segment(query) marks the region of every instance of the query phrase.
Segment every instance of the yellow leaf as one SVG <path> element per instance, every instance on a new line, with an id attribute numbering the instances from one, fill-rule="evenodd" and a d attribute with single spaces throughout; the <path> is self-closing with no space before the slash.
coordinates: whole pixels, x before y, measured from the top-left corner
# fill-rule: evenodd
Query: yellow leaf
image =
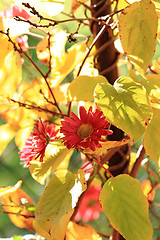
<path id="1" fill-rule="evenodd" d="M 135 82 L 142 84 L 145 88 L 149 97 L 151 107 L 154 108 L 160 109 L 160 75 L 158 74 L 147 74 L 145 78 L 143 78 L 140 80 L 138 79 L 134 70 L 131 70 L 129 74 Z"/>
<path id="2" fill-rule="evenodd" d="M 5 144 L 1 145 L 0 152 L 0 153 L 3 151 L 11 139 L 15 136 L 15 142 L 19 148 L 20 149 L 24 146 L 25 142 L 31 131 L 33 129 L 34 121 L 37 117 L 34 113 L 27 109 L 20 107 L 16 104 L 10 104 L 10 105 L 6 103 L 6 107 L 5 104 L 5 102 L 3 107 L 6 108 L 2 113 L 1 111 L 1 116 L 6 120 L 7 124 L 0 127 L 1 131 L 0 138 L 0 142 L 2 142 Z"/>
<path id="3" fill-rule="evenodd" d="M 37 220 L 35 220 L 34 228 L 35 227 L 37 233 L 45 238 L 45 239 L 50 240 L 63 240 L 65 237 L 68 223 L 74 211 L 74 208 L 67 213 L 67 214 L 62 217 L 58 223 L 53 226 L 52 225 L 49 220 L 46 223 L 45 228 L 39 224 Z"/>
<path id="4" fill-rule="evenodd" d="M 67 227 L 66 238 L 66 240 L 78 240 L 82 239 L 89 240 L 102 240 L 102 239 L 90 225 L 82 225 L 82 226 L 74 222 L 72 222 L 70 221 Z"/>
<path id="5" fill-rule="evenodd" d="M 34 218 L 33 213 L 28 210 L 28 207 L 33 207 L 35 206 L 34 203 L 27 194 L 20 189 L 22 182 L 23 181 L 19 181 L 15 186 L 3 187 L 0 188 L 0 196 L 2 200 L 2 205 L 5 211 L 10 213 L 8 214 L 12 222 L 18 227 L 22 228 L 26 228 L 30 231 L 34 231 L 33 224 L 33 222 Z"/>
<path id="6" fill-rule="evenodd" d="M 30 126 L 19 129 L 16 133 L 15 138 L 15 142 L 18 148 L 21 149 L 22 149 L 23 146 L 24 148 L 25 143 L 25 139 L 26 141 L 28 137 L 33 129 L 33 124 L 30 125 Z"/>
<path id="7" fill-rule="evenodd" d="M 62 84 L 56 87 L 52 88 L 52 90 L 57 101 L 58 102 L 67 102 L 68 98 L 67 91 L 69 84 L 70 83 L 64 83 L 66 84 Z"/>
<path id="8" fill-rule="evenodd" d="M 69 98 L 70 100 L 79 101 L 92 101 L 94 98 L 94 88 L 96 87 L 97 83 L 108 83 L 107 79 L 103 76 L 100 75 L 95 77 L 87 76 L 80 76 L 73 80 L 69 86 L 68 88 L 68 92 Z"/>
<path id="9" fill-rule="evenodd" d="M 73 152 L 73 150 L 70 150 L 65 147 L 61 144 L 57 144 L 56 146 L 56 141 L 54 145 L 50 144 L 47 146 L 44 157 L 43 162 L 40 162 L 39 159 L 35 160 L 32 160 L 30 163 L 30 167 L 29 167 L 32 177 L 41 184 L 43 185 L 44 184 L 47 177 L 54 171 L 59 167 L 60 170 L 60 166 L 59 165 L 63 163 L 65 165 L 67 165 L 66 169 L 68 166 L 67 163 L 69 163 L 70 158 Z"/>
<path id="10" fill-rule="evenodd" d="M 159 125 L 160 115 L 160 109 L 153 109 L 153 116 L 150 121 L 148 125 L 145 130 L 144 141 L 144 147 L 146 151 L 147 155 L 148 155 L 156 162 L 160 168 L 160 151 L 159 144 L 156 144 L 160 142 L 160 129 Z"/>
<path id="11" fill-rule="evenodd" d="M 135 162 L 137 157 L 135 156 L 138 155 L 134 152 L 131 152 L 130 156 L 129 167 L 129 173 L 131 171 Z"/>
<path id="12" fill-rule="evenodd" d="M 3 96 L 8 96 L 13 97 L 11 96 L 15 93 L 19 86 L 22 78 L 22 66 L 21 59 L 19 53 L 15 52 L 11 43 L 9 42 L 8 41 L 7 37 L 4 37 L 1 33 L 0 35 L 0 45 L 4 47 L 2 49 L 1 47 L 0 56 L 0 84 L 1 94 L 5 95 Z"/>
<path id="13" fill-rule="evenodd" d="M 94 67 L 93 59 L 94 57 L 93 55 L 89 57 L 88 57 L 84 64 L 82 68 L 79 76 L 85 75 L 93 77 L 95 77 L 99 75 L 98 70 L 98 69 Z M 79 63 L 75 68 L 73 73 L 74 77 L 76 77 L 78 72 L 81 65 L 81 63 Z"/>
<path id="14" fill-rule="evenodd" d="M 35 227 L 37 232 L 48 239 L 52 239 L 59 240 L 64 239 L 59 237 L 60 232 L 56 228 L 60 229 L 63 228 L 65 229 L 68 222 L 73 212 L 73 209 L 76 205 L 79 197 L 86 188 L 85 173 L 81 170 L 75 175 L 70 172 L 71 171 L 65 170 L 58 170 L 52 177 L 37 205 L 35 214 L 36 218 L 36 223 Z M 43 229 L 42 234 L 39 230 Z M 62 234 L 64 235 L 64 231 Z"/>
<path id="15" fill-rule="evenodd" d="M 151 60 L 154 54 L 156 43 L 157 26 L 158 22 L 154 4 L 149 0 L 141 0 L 143 1 L 133 3 L 123 10 L 120 16 L 119 21 L 119 33 L 123 49 L 125 53 L 131 62 L 135 65 L 136 69 L 140 72 L 141 75 L 144 75 Z"/>
<path id="16" fill-rule="evenodd" d="M 141 184 L 141 187 L 143 191 L 144 194 L 149 201 L 153 201 L 153 200 L 155 196 L 155 191 L 156 190 L 152 189 L 152 185 L 150 180 L 148 179 L 144 180 Z"/>
<path id="17" fill-rule="evenodd" d="M 117 141 L 111 141 L 101 142 L 102 147 L 100 148 L 98 148 L 94 151 L 90 150 L 89 148 L 84 150 L 83 152 L 85 153 L 94 154 L 98 155 L 99 154 L 103 152 L 104 151 L 109 150 L 109 149 L 118 147 L 122 146 L 126 144 L 131 140 L 129 136 L 127 136 L 122 139 L 123 140 Z"/>
<path id="18" fill-rule="evenodd" d="M 56 65 L 52 65 L 51 78 L 49 81 L 50 81 L 51 87 L 54 87 L 61 83 L 68 74 L 81 62 L 86 54 L 86 44 L 85 42 L 82 42 L 75 44 L 70 48 L 66 51 L 68 52 L 66 53 L 61 56 L 60 63 L 58 66 L 56 62 Z"/>
<path id="19" fill-rule="evenodd" d="M 53 29 L 50 34 L 51 34 L 50 41 L 50 52 L 52 56 L 51 63 L 53 70 L 57 71 L 63 66 L 65 59 L 63 58 L 67 57 L 65 55 L 65 45 L 67 40 L 67 36 L 66 32 L 60 29 Z M 50 56 L 49 53 L 48 41 L 48 37 L 47 35 L 44 39 L 39 42 L 36 48 L 37 55 L 39 59 L 40 60 L 44 63 L 48 63 L 49 61 Z"/>
<path id="20" fill-rule="evenodd" d="M 5 125 L 1 125 L 0 128 L 0 156 L 9 143 L 13 138 L 15 135 L 15 131 L 10 128 L 9 124 L 3 124 Z"/>

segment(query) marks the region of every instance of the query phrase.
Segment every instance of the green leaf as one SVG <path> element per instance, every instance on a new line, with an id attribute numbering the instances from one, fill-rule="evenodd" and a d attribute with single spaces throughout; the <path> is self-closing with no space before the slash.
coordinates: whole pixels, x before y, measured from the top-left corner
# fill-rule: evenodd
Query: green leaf
<path id="1" fill-rule="evenodd" d="M 122 11 L 119 20 L 119 33 L 123 49 L 130 61 L 134 64 L 136 68 L 140 73 L 140 74 L 144 75 L 151 60 L 154 54 L 156 45 L 156 37 L 157 31 L 158 21 L 155 9 L 155 5 L 149 0 L 141 0 L 140 2 L 136 2 L 130 5 Z"/>
<path id="2" fill-rule="evenodd" d="M 129 176 L 124 174 L 110 179 L 104 185 L 100 195 L 100 200 L 102 207 L 110 221 L 113 227 L 127 240 L 151 240 L 153 232 L 151 223 L 150 223 L 148 211 L 148 203 L 143 193 L 139 182 L 135 179 Z"/>
<path id="3" fill-rule="evenodd" d="M 98 84 L 95 89 L 95 100 L 98 106 L 103 112 L 109 121 L 111 123 L 118 127 L 131 136 L 132 140 L 137 140 L 143 135 L 145 123 L 147 122 L 151 115 L 151 109 L 146 91 L 142 85 L 137 83 L 128 77 L 122 77 L 117 79 L 113 86 L 109 84 Z"/>
<path id="4" fill-rule="evenodd" d="M 160 149 L 159 145 L 160 139 L 160 110 L 158 109 L 154 109 L 153 112 L 153 116 L 148 125 L 146 128 L 145 134 L 144 137 L 144 147 L 146 151 L 147 154 L 155 161 L 156 161 L 160 168 Z"/>
<path id="5" fill-rule="evenodd" d="M 85 173 L 81 170 L 80 169 L 76 175 L 75 175 L 70 172 L 71 171 L 65 170 L 58 170 L 52 177 L 44 192 L 37 205 L 35 214 L 35 218 L 38 228 L 42 228 L 45 232 L 52 233 L 54 236 L 54 233 L 53 228 L 56 231 L 55 225 L 62 223 L 61 222 L 68 212 L 69 212 L 75 207 L 79 197 L 84 190 L 85 192 L 86 188 Z M 54 238 L 57 239 L 59 238 Z"/>
<path id="6" fill-rule="evenodd" d="M 99 83 L 103 83 L 108 82 L 106 78 L 100 75 L 95 77 L 87 76 L 80 76 L 73 80 L 70 85 L 68 89 L 68 93 L 70 100 L 79 101 L 91 101 L 94 99 L 93 92 L 94 94 L 94 89 L 98 82 Z"/>
<path id="7" fill-rule="evenodd" d="M 43 185 L 45 183 L 45 179 L 51 174 L 51 172 L 55 171 L 59 165 L 60 163 L 61 165 L 62 161 L 66 163 L 66 169 L 68 166 L 69 160 L 73 152 L 73 150 L 70 150 L 66 148 L 63 144 L 57 141 L 55 144 L 49 144 L 46 149 L 45 154 L 45 156 L 42 163 L 41 161 L 40 163 L 39 159 L 31 161 L 29 169 L 32 176 L 36 181 Z"/>

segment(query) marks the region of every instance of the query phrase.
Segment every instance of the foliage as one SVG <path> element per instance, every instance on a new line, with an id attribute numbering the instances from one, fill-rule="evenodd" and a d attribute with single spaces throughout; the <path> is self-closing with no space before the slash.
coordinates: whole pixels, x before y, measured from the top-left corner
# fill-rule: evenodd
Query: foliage
<path id="1" fill-rule="evenodd" d="M 15 161 L 15 157 L 11 155 L 11 164 L 21 172 L 30 174 L 32 183 L 36 181 L 36 188 L 32 188 L 32 197 L 21 189 L 22 180 L 17 179 L 17 185 L 9 179 L 8 186 L 0 186 L 0 217 L 7 213 L 14 226 L 31 231 L 48 240 L 79 239 L 109 239 L 112 234 L 112 240 L 118 240 L 122 238 L 128 240 L 151 240 L 160 237 L 159 229 L 160 211 L 159 193 L 160 183 L 159 173 L 160 163 L 160 76 L 159 54 L 160 50 L 159 38 L 160 34 L 160 3 L 156 1 L 144 0 L 138 1 L 101 1 L 107 9 L 111 4 L 111 12 L 105 16 L 95 17 L 94 14 L 100 6 L 85 0 L 48 1 L 38 0 L 25 1 L 19 0 L 2 2 L 0 6 L 0 43 L 2 47 L 0 53 L 0 109 L 1 115 L 0 138 L 0 153 L 4 162 L 9 160 L 5 157 L 5 153 L 13 143 L 20 160 Z M 105 71 L 100 71 L 99 56 L 106 48 L 110 48 L 114 40 L 117 47 L 116 58 L 107 69 L 108 76 L 114 67 L 118 68 L 120 74 L 114 79 L 106 78 Z M 102 47 L 97 44 L 99 40 L 104 38 L 105 32 L 112 36 Z M 98 23 L 100 30 L 95 36 L 93 24 Z M 115 163 L 117 155 L 122 158 Z M 19 236 L 14 236 L 14 239 L 24 239 Z M 36 195 L 36 203 L 31 199 Z M 117 138 L 116 132 L 121 133 Z"/>

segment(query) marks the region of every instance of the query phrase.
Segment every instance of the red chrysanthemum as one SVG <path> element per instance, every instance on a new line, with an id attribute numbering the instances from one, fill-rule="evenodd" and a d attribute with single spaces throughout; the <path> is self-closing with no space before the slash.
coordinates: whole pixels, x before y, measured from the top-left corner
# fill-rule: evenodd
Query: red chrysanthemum
<path id="1" fill-rule="evenodd" d="M 31 133 L 27 140 L 26 139 L 25 145 L 21 151 L 19 152 L 20 156 L 20 160 L 24 161 L 26 162 L 26 166 L 29 166 L 31 160 L 35 157 L 36 160 L 39 156 L 40 158 L 40 162 L 43 162 L 43 158 L 45 154 L 45 150 L 49 142 L 53 141 L 53 140 L 57 139 L 56 134 L 57 136 L 58 130 L 55 130 L 55 126 L 53 125 L 47 125 L 46 122 L 45 122 L 40 119 L 35 124 L 34 129 Z"/>
<path id="2" fill-rule="evenodd" d="M 94 151 L 96 147 L 99 148 L 101 147 L 100 141 L 103 142 L 108 140 L 103 138 L 102 137 L 102 136 L 111 135 L 112 131 L 108 129 L 109 125 L 108 121 L 107 121 L 103 115 L 103 112 L 98 110 L 92 111 L 92 107 L 89 108 L 88 113 L 87 112 L 83 106 L 81 106 L 79 110 L 80 118 L 78 118 L 72 111 L 71 113 L 71 117 L 65 117 L 63 122 L 62 120 L 61 124 L 62 122 L 62 126 L 60 129 L 61 133 L 63 133 L 65 137 L 62 137 L 64 143 L 70 150 L 70 148 L 74 148 L 78 150 L 83 149 L 89 148 Z"/>
<path id="3" fill-rule="evenodd" d="M 101 206 L 99 202 L 99 197 L 102 187 L 101 189 L 101 185 L 95 186 L 91 184 L 88 188 L 83 198 L 77 213 L 75 217 L 76 222 L 77 221 L 80 221 L 81 219 L 86 222 L 98 219 L 102 210 Z"/>

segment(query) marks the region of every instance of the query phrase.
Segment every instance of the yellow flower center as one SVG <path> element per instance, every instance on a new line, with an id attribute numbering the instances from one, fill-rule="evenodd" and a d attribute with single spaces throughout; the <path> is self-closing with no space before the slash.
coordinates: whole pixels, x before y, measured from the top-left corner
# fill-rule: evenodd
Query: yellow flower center
<path id="1" fill-rule="evenodd" d="M 90 136 L 93 131 L 93 128 L 91 124 L 83 124 L 78 128 L 77 133 L 80 138 L 84 139 Z"/>

